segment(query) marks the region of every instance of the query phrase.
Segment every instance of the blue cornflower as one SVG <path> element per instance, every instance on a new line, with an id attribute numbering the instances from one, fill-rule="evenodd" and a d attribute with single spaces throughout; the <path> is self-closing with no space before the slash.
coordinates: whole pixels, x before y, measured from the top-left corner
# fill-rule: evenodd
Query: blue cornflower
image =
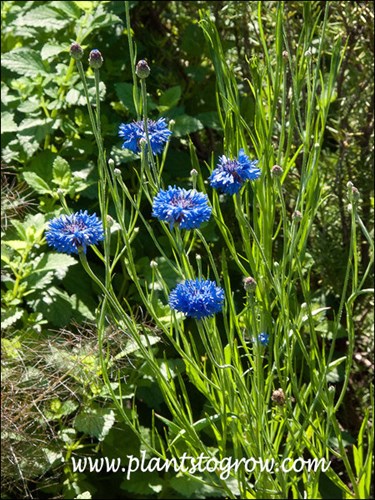
<path id="1" fill-rule="evenodd" d="M 262 332 L 258 335 L 257 339 L 259 343 L 265 346 L 268 345 L 269 341 L 269 334 L 265 333 L 266 332 Z"/>
<path id="2" fill-rule="evenodd" d="M 143 138 L 143 139 L 147 140 L 146 134 L 144 128 L 144 121 L 138 121 L 128 124 L 121 124 L 119 127 L 119 136 L 124 138 L 125 140 L 122 145 L 122 148 L 131 150 L 135 153 L 140 153 L 141 150 L 139 141 Z M 172 133 L 172 131 L 168 129 L 164 118 L 160 118 L 156 121 L 148 119 L 147 123 L 148 127 L 148 131 L 152 152 L 154 155 L 162 152 L 165 144 L 168 141 L 169 137 Z"/>
<path id="3" fill-rule="evenodd" d="M 246 180 L 254 180 L 260 177 L 261 173 L 259 168 L 255 167 L 259 161 L 255 160 L 251 161 L 241 148 L 239 151 L 238 158 L 230 159 L 225 156 L 221 156 L 216 169 L 214 170 L 209 178 L 211 186 L 224 192 L 232 195 L 238 192 Z"/>
<path id="4" fill-rule="evenodd" d="M 178 284 L 171 292 L 169 298 L 169 303 L 171 308 L 193 318 L 200 319 L 204 317 L 211 316 L 221 311 L 224 299 L 224 290 L 216 285 L 213 281 L 195 278 L 195 280 L 187 280 L 183 283 Z"/>
<path id="5" fill-rule="evenodd" d="M 172 230 L 174 223 L 178 224 L 182 229 L 189 229 L 198 228 L 203 222 L 208 221 L 211 215 L 212 209 L 208 204 L 208 197 L 203 193 L 199 192 L 194 189 L 188 190 L 174 186 L 174 187 L 169 186 L 167 191 L 160 190 L 153 201 L 153 210 L 152 215 L 158 219 L 169 223 Z"/>
<path id="6" fill-rule="evenodd" d="M 64 215 L 55 218 L 49 221 L 48 229 L 46 233 L 46 239 L 48 244 L 60 252 L 71 253 L 78 253 L 78 249 L 82 247 L 85 254 L 88 245 L 95 244 L 104 239 L 104 234 L 101 220 L 95 214 L 90 215 L 85 211 L 80 211 L 71 215 Z"/>

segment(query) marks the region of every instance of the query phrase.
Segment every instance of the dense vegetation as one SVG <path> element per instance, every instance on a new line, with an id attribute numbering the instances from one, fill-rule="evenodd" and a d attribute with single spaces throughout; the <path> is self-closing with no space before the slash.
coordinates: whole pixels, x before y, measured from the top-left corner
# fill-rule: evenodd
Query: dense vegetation
<path id="1" fill-rule="evenodd" d="M 373 419 L 373 175 L 373 2 L 205 2 L 155 1 L 129 2 L 131 30 L 127 22 L 124 2 L 2 1 L 2 480 L 2 498 L 197 498 L 216 497 L 277 498 L 286 493 L 292 498 L 342 498 L 371 498 Z M 279 473 L 269 482 L 255 475 L 245 489 L 246 477 L 220 484 L 213 474 L 202 474 L 201 481 L 180 473 L 134 472 L 129 480 L 122 474 L 73 472 L 71 457 L 120 457 L 125 468 L 131 455 L 139 457 L 142 451 L 177 457 L 200 446 L 221 457 L 260 453 L 252 443 L 263 427 L 272 430 L 279 456 L 324 456 L 332 462 L 330 471 L 310 478 L 306 472 L 285 477 Z M 166 118 L 173 133 L 165 151 L 156 161 L 162 186 L 195 187 L 209 196 L 214 215 L 199 231 L 173 232 L 152 217 L 154 170 L 147 170 L 147 157 L 122 148 L 119 125 L 140 119 L 146 107 L 150 119 Z M 54 251 L 46 242 L 47 221 L 69 211 L 87 210 L 103 217 L 107 243 L 87 250 L 87 261 L 97 280 L 90 280 L 79 257 Z M 227 298 L 224 313 L 203 323 L 172 314 L 166 295 L 193 270 L 222 283 Z M 221 155 L 235 156 L 243 146 L 251 158 L 258 158 L 262 177 L 234 197 L 214 193 L 207 180 Z M 85 80 L 95 113 L 100 95 L 100 132 L 106 154 L 104 162 L 87 107 Z M 144 58 L 150 66 L 146 103 L 134 73 L 134 62 Z M 75 40 L 84 48 L 84 80 L 68 50 Z M 88 53 L 97 47 L 104 58 L 99 80 L 87 63 Z M 240 388 L 239 381 L 219 368 L 233 363 L 251 388 Z M 252 346 L 254 334 L 265 330 L 271 339 L 267 347 Z M 258 283 L 256 292 L 243 289 L 243 278 L 252 273 Z M 243 398 L 243 406 L 230 411 L 231 390 Z M 104 282 L 123 309 L 121 313 L 99 285 Z M 204 375 L 222 389 L 214 396 L 205 386 Z M 224 354 L 212 360 L 208 353 L 222 342 Z M 275 405 L 275 390 L 282 387 L 287 400 Z M 280 178 L 271 171 L 277 163 L 282 169 Z M 163 385 L 163 375 L 168 378 L 171 392 Z M 137 51 L 132 61 L 129 45 Z M 255 407 L 246 408 L 247 396 Z"/>

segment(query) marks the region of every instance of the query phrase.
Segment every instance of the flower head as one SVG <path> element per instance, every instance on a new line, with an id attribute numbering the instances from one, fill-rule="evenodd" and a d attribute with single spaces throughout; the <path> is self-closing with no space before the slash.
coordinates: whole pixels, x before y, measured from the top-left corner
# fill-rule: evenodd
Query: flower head
<path id="1" fill-rule="evenodd" d="M 136 66 L 136 72 L 137 76 L 141 79 L 147 78 L 149 76 L 150 72 L 150 68 L 148 65 L 147 61 L 143 60 L 139 60 Z"/>
<path id="2" fill-rule="evenodd" d="M 216 169 L 214 170 L 209 178 L 211 186 L 224 192 L 232 195 L 238 192 L 246 180 L 254 180 L 260 177 L 260 171 L 256 166 L 258 162 L 257 160 L 251 161 L 241 148 L 239 151 L 238 158 L 230 159 L 225 156 L 221 156 Z"/>
<path id="3" fill-rule="evenodd" d="M 103 62 L 103 58 L 102 55 L 98 49 L 92 49 L 89 55 L 89 59 L 88 59 L 90 67 L 94 69 L 98 69 L 102 66 Z"/>
<path id="4" fill-rule="evenodd" d="M 262 332 L 258 335 L 257 339 L 259 343 L 265 346 L 268 345 L 269 341 L 269 334 L 265 333 L 266 332 Z"/>
<path id="5" fill-rule="evenodd" d="M 158 219 L 169 223 L 171 228 L 176 223 L 183 229 L 189 229 L 198 228 L 204 222 L 209 220 L 212 210 L 208 203 L 208 199 L 206 195 L 193 189 L 188 190 L 174 186 L 174 187 L 169 186 L 166 191 L 160 190 L 153 201 L 153 210 L 152 215 Z"/>
<path id="6" fill-rule="evenodd" d="M 257 283 L 255 279 L 253 277 L 249 276 L 250 277 L 244 277 L 243 280 L 243 284 L 246 291 L 253 291 L 256 289 Z"/>
<path id="7" fill-rule="evenodd" d="M 70 49 L 70 54 L 73 59 L 78 60 L 82 59 L 83 55 L 83 51 L 82 47 L 77 43 L 75 42 L 71 44 Z"/>
<path id="8" fill-rule="evenodd" d="M 146 134 L 144 128 L 144 121 L 138 121 L 128 124 L 121 124 L 119 128 L 119 136 L 125 139 L 122 146 L 124 149 L 128 149 L 138 154 L 141 150 L 139 142 L 142 139 L 147 140 Z M 158 154 L 162 152 L 165 144 L 168 141 L 169 137 L 172 133 L 168 128 L 164 118 L 160 118 L 156 121 L 148 119 L 147 123 L 148 133 L 153 154 Z"/>
<path id="9" fill-rule="evenodd" d="M 196 278 L 195 280 L 187 280 L 183 283 L 178 284 L 176 288 L 171 291 L 169 298 L 169 303 L 171 308 L 183 313 L 188 316 L 197 319 L 210 316 L 221 311 L 224 299 L 224 292 L 222 288 L 216 286 L 215 282 L 208 280 L 200 279 Z"/>
<path id="10" fill-rule="evenodd" d="M 88 245 L 95 244 L 104 239 L 104 235 L 102 223 L 96 214 L 90 215 L 85 211 L 80 211 L 71 215 L 64 215 L 55 218 L 49 221 L 48 229 L 46 233 L 46 239 L 48 244 L 60 252 L 71 253 L 78 253 L 78 249 L 82 247 L 85 254 Z"/>

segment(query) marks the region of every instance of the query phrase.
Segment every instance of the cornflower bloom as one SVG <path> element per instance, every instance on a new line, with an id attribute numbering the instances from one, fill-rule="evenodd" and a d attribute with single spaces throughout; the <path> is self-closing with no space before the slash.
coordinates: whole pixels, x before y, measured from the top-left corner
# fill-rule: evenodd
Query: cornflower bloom
<path id="1" fill-rule="evenodd" d="M 121 124 L 119 127 L 119 136 L 125 139 L 122 145 L 122 149 L 128 149 L 135 153 L 140 153 L 141 149 L 139 141 L 142 139 L 147 140 L 146 133 L 144 127 L 144 121 L 137 121 L 129 124 Z M 164 118 L 160 118 L 156 121 L 148 119 L 147 124 L 148 132 L 152 153 L 155 155 L 161 153 L 172 132 L 172 131 L 167 128 L 167 124 Z"/>
<path id="2" fill-rule="evenodd" d="M 46 239 L 48 244 L 53 247 L 59 252 L 70 253 L 77 253 L 81 247 L 86 254 L 87 246 L 95 244 L 104 239 L 104 233 L 101 220 L 95 214 L 90 215 L 86 211 L 80 211 L 71 215 L 62 215 L 49 221 L 48 229 L 46 232 Z"/>
<path id="3" fill-rule="evenodd" d="M 266 332 L 262 332 L 258 335 L 257 339 L 259 343 L 265 346 L 268 345 L 269 341 L 269 334 L 265 333 Z"/>
<path id="4" fill-rule="evenodd" d="M 175 223 L 182 229 L 189 229 L 198 228 L 204 222 L 209 220 L 212 210 L 208 203 L 208 199 L 206 195 L 193 189 L 188 190 L 174 186 L 174 187 L 169 186 L 166 191 L 160 190 L 153 201 L 153 209 L 152 216 L 169 223 L 171 230 Z"/>
<path id="5" fill-rule="evenodd" d="M 221 311 L 224 299 L 224 290 L 216 285 L 213 281 L 196 278 L 195 280 L 187 280 L 183 283 L 178 284 L 171 292 L 169 298 L 170 307 L 175 310 L 183 313 L 187 316 L 197 319 L 201 319 L 205 317 L 211 316 Z"/>
<path id="6" fill-rule="evenodd" d="M 218 189 L 225 193 L 232 195 L 238 192 L 246 180 L 254 180 L 260 177 L 261 173 L 259 168 L 255 167 L 259 161 L 255 160 L 251 161 L 241 148 L 239 151 L 238 158 L 230 159 L 223 155 L 219 158 L 219 162 L 209 178 L 211 186 L 216 189 Z"/>

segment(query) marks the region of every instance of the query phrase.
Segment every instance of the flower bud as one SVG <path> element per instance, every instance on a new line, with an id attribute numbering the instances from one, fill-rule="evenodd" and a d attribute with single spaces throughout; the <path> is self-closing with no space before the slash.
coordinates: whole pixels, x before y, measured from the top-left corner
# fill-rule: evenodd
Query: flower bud
<path id="1" fill-rule="evenodd" d="M 280 388 L 272 392 L 271 400 L 278 405 L 281 406 L 285 404 L 285 395 L 283 390 L 281 389 L 283 388 Z"/>
<path id="2" fill-rule="evenodd" d="M 140 79 L 144 79 L 148 77 L 150 73 L 150 68 L 148 65 L 147 61 L 143 60 L 141 60 L 137 63 L 136 68 L 136 74 Z"/>
<path id="3" fill-rule="evenodd" d="M 114 225 L 115 221 L 111 216 L 107 214 L 106 219 L 108 226 L 108 227 L 112 227 Z"/>
<path id="4" fill-rule="evenodd" d="M 111 157 L 108 161 L 108 165 L 111 170 L 114 169 L 115 163 L 113 159 Z"/>
<path id="5" fill-rule="evenodd" d="M 246 291 L 253 291 L 256 289 L 257 283 L 255 279 L 252 277 L 251 276 L 243 278 L 243 285 Z"/>
<path id="6" fill-rule="evenodd" d="M 158 267 L 158 263 L 154 260 L 151 260 L 150 263 L 150 267 L 152 268 L 156 268 Z"/>
<path id="7" fill-rule="evenodd" d="M 277 165 L 274 165 L 271 169 L 271 175 L 274 177 L 279 177 L 283 174 L 283 170 L 281 166 Z"/>
<path id="8" fill-rule="evenodd" d="M 94 69 L 98 69 L 102 66 L 103 62 L 103 58 L 99 50 L 95 49 L 94 49 L 90 52 L 89 57 L 89 59 L 88 59 L 90 67 Z"/>
<path id="9" fill-rule="evenodd" d="M 142 150 L 146 148 L 147 144 L 147 140 L 144 138 L 142 136 L 139 140 L 139 146 L 141 149 Z"/>
<path id="10" fill-rule="evenodd" d="M 121 170 L 117 168 L 116 167 L 113 171 L 114 175 L 117 176 L 121 176 Z"/>
<path id="11" fill-rule="evenodd" d="M 357 201 L 359 199 L 360 195 L 359 191 L 354 185 L 351 190 L 352 196 L 353 196 L 353 200 Z"/>
<path id="12" fill-rule="evenodd" d="M 300 211 L 296 210 L 292 215 L 292 219 L 297 221 L 297 222 L 301 220 L 302 218 L 302 213 Z"/>
<path id="13" fill-rule="evenodd" d="M 70 49 L 70 54 L 73 59 L 78 60 L 82 59 L 83 55 L 83 50 L 81 46 L 77 43 L 75 42 L 71 44 Z"/>
<path id="14" fill-rule="evenodd" d="M 192 177 L 196 177 L 198 176 L 198 172 L 197 170 L 193 168 L 190 172 L 190 176 Z"/>
<path id="15" fill-rule="evenodd" d="M 282 55 L 284 59 L 288 59 L 289 54 L 288 51 L 284 50 L 282 53 Z"/>

